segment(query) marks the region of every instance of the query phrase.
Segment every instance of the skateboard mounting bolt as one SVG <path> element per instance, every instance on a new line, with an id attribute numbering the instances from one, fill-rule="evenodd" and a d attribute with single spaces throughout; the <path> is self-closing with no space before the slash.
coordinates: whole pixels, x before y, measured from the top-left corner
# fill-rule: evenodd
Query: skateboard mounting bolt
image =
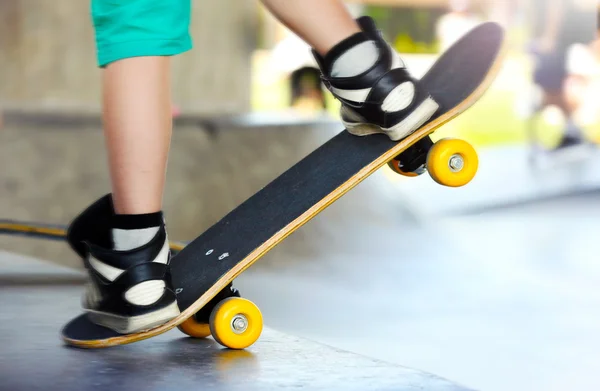
<path id="1" fill-rule="evenodd" d="M 464 160 L 462 156 L 458 155 L 454 155 L 450 158 L 449 162 L 449 166 L 452 171 L 455 172 L 461 171 L 464 167 Z"/>
<path id="2" fill-rule="evenodd" d="M 248 326 L 248 322 L 247 318 L 243 315 L 242 314 L 238 314 L 232 319 L 231 326 L 233 331 L 238 334 L 242 333 L 246 330 Z"/>

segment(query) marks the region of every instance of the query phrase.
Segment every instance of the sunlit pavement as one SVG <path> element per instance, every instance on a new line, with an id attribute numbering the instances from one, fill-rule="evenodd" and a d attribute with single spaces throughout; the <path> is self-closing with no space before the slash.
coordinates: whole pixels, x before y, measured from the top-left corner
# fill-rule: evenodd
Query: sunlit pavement
<path id="1" fill-rule="evenodd" d="M 236 281 L 237 288 L 261 307 L 267 325 L 273 329 L 407 367 L 422 370 L 479 390 L 544 391 L 597 390 L 599 386 L 600 316 L 599 269 L 600 195 L 596 158 L 582 165 L 535 174 L 536 182 L 524 163 L 524 152 L 517 148 L 482 151 L 479 175 L 471 185 L 461 189 L 443 189 L 426 176 L 406 181 L 383 170 L 375 174 L 277 247 Z M 134 357 L 140 348 L 146 360 L 164 347 L 163 338 L 119 350 L 118 357 Z M 56 338 L 43 349 L 59 349 L 58 328 L 61 320 L 30 312 L 26 319 L 32 323 L 38 318 L 52 326 L 45 328 L 45 338 Z M 35 296 L 19 294 L 25 309 Z M 14 338 L 32 338 L 11 328 Z M 256 345 L 274 343 L 270 334 Z M 180 374 L 194 377 L 193 372 L 186 366 Z M 23 365 L 27 365 L 27 355 L 20 355 Z M 174 330 L 167 338 L 181 337 Z M 69 305 L 75 310 L 78 298 Z M 320 375 L 327 379 L 327 369 Z M 359 365 L 352 370 L 360 374 Z"/>

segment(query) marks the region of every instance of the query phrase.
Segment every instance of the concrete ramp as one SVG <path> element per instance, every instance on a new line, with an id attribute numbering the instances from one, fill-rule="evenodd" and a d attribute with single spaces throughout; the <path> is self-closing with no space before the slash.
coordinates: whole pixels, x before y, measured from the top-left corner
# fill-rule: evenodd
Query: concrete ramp
<path id="1" fill-rule="evenodd" d="M 390 171 L 385 172 L 388 177 L 396 186 L 397 197 L 402 199 L 413 208 L 413 212 L 419 214 L 422 218 L 450 214 L 462 213 L 475 210 L 480 211 L 501 206 L 537 202 L 555 198 L 600 190 L 600 150 L 592 150 L 578 157 L 552 159 L 549 154 L 546 158 L 546 163 L 542 165 L 529 165 L 530 150 L 522 146 L 506 147 L 486 148 L 478 150 L 480 166 L 476 177 L 469 185 L 461 188 L 448 188 L 438 185 L 427 174 L 417 178 L 404 178 L 394 174 Z"/>
<path id="2" fill-rule="evenodd" d="M 102 350 L 80 350 L 64 346 L 59 337 L 59 331 L 65 321 L 78 313 L 81 286 L 51 284 L 61 278 L 77 281 L 81 274 L 77 271 L 59 268 L 30 259 L 4 252 L 0 254 L 0 300 L 0 343 L 2 350 L 0 357 L 0 390 L 73 390 L 82 391 L 96 389 L 119 391 L 142 390 L 285 390 L 289 389 L 314 390 L 398 391 L 405 390 L 456 391 L 465 389 L 446 380 L 427 373 L 387 363 L 280 333 L 266 328 L 261 338 L 255 345 L 244 351 L 235 351 L 224 349 L 211 339 L 193 340 L 174 330 L 156 338 L 130 345 Z"/>

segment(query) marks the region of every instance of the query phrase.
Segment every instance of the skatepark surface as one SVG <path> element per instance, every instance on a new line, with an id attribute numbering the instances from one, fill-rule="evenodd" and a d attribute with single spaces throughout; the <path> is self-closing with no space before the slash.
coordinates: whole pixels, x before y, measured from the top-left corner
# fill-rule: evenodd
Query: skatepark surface
<path id="1" fill-rule="evenodd" d="M 179 390 L 199 389 L 206 390 L 286 390 L 290 389 L 325 390 L 339 389 L 350 390 L 423 390 L 457 391 L 466 389 L 429 374 L 353 354 L 268 329 L 264 330 L 260 343 L 244 351 L 225 350 L 211 339 L 193 340 L 178 332 L 164 334 L 150 341 L 100 351 L 82 350 L 62 346 L 57 333 L 63 320 L 76 314 L 78 310 L 75 299 L 80 293 L 80 287 L 48 286 L 41 287 L 12 287 L 3 289 L 0 301 L 2 309 L 0 326 L 2 350 L 0 361 L 0 390 L 73 390 L 108 389 L 117 391 L 150 389 Z"/>
<path id="2" fill-rule="evenodd" d="M 517 150 L 481 152 L 483 164 L 476 182 L 462 189 L 443 189 L 424 177 L 406 181 L 379 171 L 277 247 L 235 281 L 242 294 L 259 305 L 268 327 L 259 341 L 245 352 L 225 351 L 211 340 L 193 341 L 176 330 L 151 340 L 101 351 L 83 351 L 64 347 L 59 337 L 60 327 L 79 310 L 82 276 L 80 271 L 62 268 L 9 252 L 0 252 L 0 390 L 58 389 L 186 389 L 429 390 L 460 390 L 464 389 L 526 391 L 599 390 L 600 312 L 600 276 L 598 236 L 600 229 L 600 187 L 592 176 L 577 179 L 563 170 L 566 180 L 559 181 L 556 173 L 536 174 L 541 183 L 528 180 Z M 486 163 L 503 158 L 511 164 L 488 167 Z"/>

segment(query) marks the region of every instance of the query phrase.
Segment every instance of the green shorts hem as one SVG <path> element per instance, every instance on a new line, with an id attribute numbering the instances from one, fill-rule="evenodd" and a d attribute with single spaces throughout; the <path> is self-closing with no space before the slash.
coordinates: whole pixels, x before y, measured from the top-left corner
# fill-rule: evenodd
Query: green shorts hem
<path id="1" fill-rule="evenodd" d="M 152 56 L 171 56 L 183 53 L 192 49 L 192 39 L 188 37 L 184 39 L 172 40 L 149 40 L 125 42 L 99 46 L 97 51 L 98 67 L 104 67 L 113 62 L 124 59 L 133 57 Z"/>

